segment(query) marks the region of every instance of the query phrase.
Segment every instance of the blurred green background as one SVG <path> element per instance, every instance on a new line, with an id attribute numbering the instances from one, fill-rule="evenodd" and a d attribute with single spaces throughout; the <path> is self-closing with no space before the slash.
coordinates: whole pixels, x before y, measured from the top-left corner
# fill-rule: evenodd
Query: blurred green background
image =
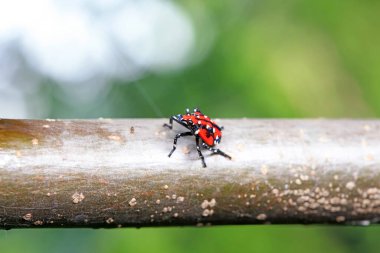
<path id="1" fill-rule="evenodd" d="M 17 0 L 14 7 L 0 2 L 0 117 L 27 118 L 95 118 L 164 117 L 183 112 L 185 108 L 197 106 L 212 117 L 298 118 L 313 117 L 376 117 L 380 115 L 380 1 L 320 0 L 258 1 L 148 1 L 78 1 L 82 4 L 70 4 L 57 0 L 37 0 L 21 12 L 20 6 L 27 4 Z M 231 226 L 200 228 L 157 228 L 101 230 L 72 229 L 26 230 L 0 231 L 0 252 L 293 252 L 379 252 L 379 227 L 284 226 Z M 73 27 L 83 27 L 82 32 L 71 32 L 69 19 L 75 21 Z M 59 26 L 62 22 L 67 25 L 66 30 Z M 84 37 L 90 29 L 89 40 Z"/>

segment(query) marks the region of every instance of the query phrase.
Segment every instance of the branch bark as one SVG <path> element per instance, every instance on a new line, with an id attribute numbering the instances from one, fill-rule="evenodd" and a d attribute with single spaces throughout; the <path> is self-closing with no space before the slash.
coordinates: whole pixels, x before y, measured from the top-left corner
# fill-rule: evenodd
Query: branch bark
<path id="1" fill-rule="evenodd" d="M 176 150 L 171 158 L 167 158 L 175 134 L 184 130 L 178 125 L 172 131 L 161 127 L 167 119 L 93 120 L 12 120 L 0 119 L 0 228 L 53 227 L 126 227 L 188 225 L 284 223 L 306 224 L 316 223 L 369 225 L 380 221 L 380 121 L 372 120 L 282 120 L 220 119 L 216 121 L 225 127 L 223 139 L 219 147 L 234 159 L 228 160 L 220 156 L 211 156 L 207 150 L 203 150 L 208 168 L 203 168 L 197 153 L 193 137 L 180 138 Z"/>

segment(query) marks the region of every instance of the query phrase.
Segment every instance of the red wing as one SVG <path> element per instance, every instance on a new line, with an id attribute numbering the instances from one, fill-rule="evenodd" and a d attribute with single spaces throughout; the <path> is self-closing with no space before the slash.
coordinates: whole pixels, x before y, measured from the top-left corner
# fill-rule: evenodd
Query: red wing
<path id="1" fill-rule="evenodd" d="M 210 134 L 210 133 L 207 129 L 203 128 L 201 129 L 200 129 L 198 134 L 199 136 L 203 141 L 203 142 L 209 146 L 214 146 L 214 138 L 212 134 Z"/>
<path id="2" fill-rule="evenodd" d="M 195 112 L 188 116 L 187 117 L 196 125 L 198 125 L 199 129 L 198 136 L 202 139 L 204 143 L 211 147 L 220 142 L 222 134 L 219 126 L 216 125 L 216 123 L 206 116 L 199 111 L 195 111 Z"/>

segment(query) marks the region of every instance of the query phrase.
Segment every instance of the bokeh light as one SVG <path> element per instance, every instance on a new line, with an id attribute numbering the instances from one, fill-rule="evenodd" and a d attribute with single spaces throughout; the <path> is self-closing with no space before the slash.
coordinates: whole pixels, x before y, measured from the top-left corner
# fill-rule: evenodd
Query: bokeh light
<path id="1" fill-rule="evenodd" d="M 19 83 L 26 82 L 36 90 L 40 89 L 41 78 L 49 79 L 62 90 L 73 106 L 78 106 L 95 100 L 100 101 L 108 91 L 109 82 L 113 79 L 136 80 L 141 78 L 148 72 L 168 71 L 182 68 L 189 63 L 189 57 L 194 45 L 195 33 L 191 20 L 184 10 L 171 1 L 158 0 L 126 1 L 82 1 L 71 3 L 54 0 L 40 0 L 29 2 L 17 0 L 9 2 L 0 2 L 0 54 L 19 59 L 24 63 L 11 64 L 6 57 L 0 57 L 0 65 L 8 65 L 0 70 L 1 76 L 8 76 L 9 81 L 3 80 L 2 87 L 14 80 L 16 74 L 19 78 Z M 13 110 L 16 117 L 28 117 L 28 112 L 20 106 L 3 106 L 1 110 L 9 112 Z M 19 101 L 27 95 L 20 92 L 7 92 L 8 99 L 14 95 L 13 101 Z M 23 78 L 19 71 L 13 71 L 14 67 L 34 73 Z M 12 56 L 8 51 L 11 46 L 14 50 Z M 30 117 L 42 116 L 31 112 Z M 42 108 L 34 108 L 39 112 Z M 20 105 L 28 102 L 24 100 Z"/>

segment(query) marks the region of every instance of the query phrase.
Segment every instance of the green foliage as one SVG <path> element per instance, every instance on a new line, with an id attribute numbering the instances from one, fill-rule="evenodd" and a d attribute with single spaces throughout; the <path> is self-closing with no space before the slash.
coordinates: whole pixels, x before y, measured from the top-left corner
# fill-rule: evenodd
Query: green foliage
<path id="1" fill-rule="evenodd" d="M 111 91 L 104 97 L 78 111 L 61 101 L 52 104 L 51 117 L 161 117 L 184 111 L 185 107 L 199 106 L 208 114 L 215 117 L 371 117 L 380 115 L 380 103 L 378 98 L 380 74 L 380 33 L 377 32 L 380 25 L 380 19 L 377 11 L 380 7 L 376 1 L 319 1 L 315 2 L 295 1 L 271 1 L 252 2 L 244 1 L 233 1 L 223 4 L 216 2 L 207 4 L 194 2 L 184 7 L 197 18 L 196 11 L 199 5 L 206 9 L 216 35 L 210 51 L 205 58 L 180 71 L 164 73 L 151 73 L 134 82 L 119 81 L 111 83 Z M 194 22 L 198 38 L 205 37 L 205 30 L 199 22 Z M 47 95 L 57 97 L 61 92 L 56 88 L 50 90 Z M 193 55 L 201 55 L 203 47 L 199 46 L 194 49 Z M 193 60 L 190 54 L 189 61 Z"/>
<path id="2" fill-rule="evenodd" d="M 225 252 L 329 252 L 378 252 L 378 240 L 376 234 L 380 233 L 378 227 L 361 228 L 333 227 L 309 226 L 310 227 L 296 226 L 232 226 L 228 227 L 180 228 L 150 228 L 136 229 L 132 228 L 111 230 L 88 230 L 64 229 L 21 230 L 1 231 L 0 236 L 1 252 L 26 252 L 30 253 L 45 252 L 73 252 L 101 252 L 108 253 L 129 252 L 163 252 L 167 253 L 174 252 L 216 252 L 220 253 Z"/>

